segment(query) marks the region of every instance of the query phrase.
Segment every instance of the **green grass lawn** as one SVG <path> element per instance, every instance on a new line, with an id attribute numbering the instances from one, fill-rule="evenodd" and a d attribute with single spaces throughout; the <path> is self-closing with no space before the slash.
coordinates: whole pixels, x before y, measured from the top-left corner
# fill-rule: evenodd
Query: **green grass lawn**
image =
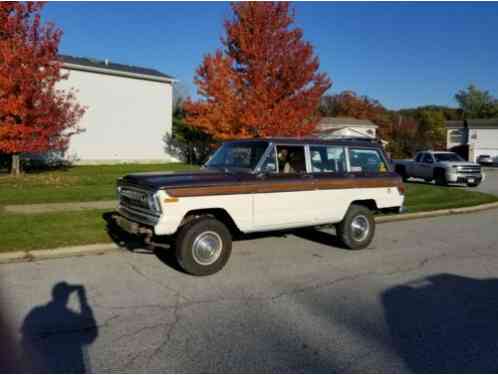
<path id="1" fill-rule="evenodd" d="M 88 211 L 70 212 L 65 212 L 45 214 L 29 215 L 13 215 L 15 214 L 3 215 L 0 219 L 0 252 L 19 250 L 28 250 L 50 248 L 106 242 L 110 242 L 111 240 L 106 231 L 106 223 L 102 216 L 105 211 L 97 210 L 86 210 Z"/>
<path id="2" fill-rule="evenodd" d="M 87 166 L 76 166 L 63 170 L 35 173 L 29 173 L 17 178 L 6 175 L 0 176 L 0 205 L 40 203 L 73 202 L 107 200 L 116 198 L 115 187 L 116 179 L 129 173 L 138 172 L 190 170 L 199 168 L 191 165 L 176 163 L 169 164 L 130 164 Z"/>
<path id="3" fill-rule="evenodd" d="M 424 211 L 430 211 L 435 210 L 470 206 L 494 202 L 498 201 L 498 197 L 492 195 L 474 191 L 470 191 L 460 187 L 452 186 L 451 187 L 420 183 L 406 183 L 406 197 L 405 206 L 409 213 Z"/>
<path id="4" fill-rule="evenodd" d="M 102 216 L 105 211 L 99 210 L 86 210 L 86 211 L 28 215 L 0 214 L 0 251 L 28 250 L 107 242 L 111 241 L 106 231 L 106 223 Z M 498 201 L 498 197 L 473 191 L 469 191 L 456 187 L 442 187 L 426 184 L 407 183 L 406 204 L 409 212 L 415 212 L 468 206 Z M 110 172 L 102 178 L 111 181 Z M 119 173 L 124 174 L 127 170 L 123 168 Z M 100 167 L 104 172 L 107 168 Z M 120 175 L 114 172 L 114 176 Z M 112 188 L 110 194 L 114 194 Z"/>

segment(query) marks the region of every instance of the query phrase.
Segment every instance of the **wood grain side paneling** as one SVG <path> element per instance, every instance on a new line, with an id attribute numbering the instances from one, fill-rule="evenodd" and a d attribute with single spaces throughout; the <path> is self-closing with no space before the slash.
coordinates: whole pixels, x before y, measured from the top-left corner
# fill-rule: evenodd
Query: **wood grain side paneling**
<path id="1" fill-rule="evenodd" d="M 400 177 L 366 177 L 324 178 L 314 178 L 284 181 L 273 181 L 269 179 L 256 182 L 234 184 L 232 185 L 222 185 L 191 187 L 177 187 L 166 190 L 169 195 L 173 197 L 188 197 L 201 196 L 224 195 L 260 193 L 270 193 L 300 191 L 342 189 L 365 188 L 397 187 L 403 185 Z"/>

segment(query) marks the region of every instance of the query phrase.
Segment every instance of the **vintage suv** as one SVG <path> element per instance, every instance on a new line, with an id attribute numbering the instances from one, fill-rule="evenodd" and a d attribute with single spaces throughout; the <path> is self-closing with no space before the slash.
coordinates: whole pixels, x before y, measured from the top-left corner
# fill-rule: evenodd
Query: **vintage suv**
<path id="1" fill-rule="evenodd" d="M 392 171 L 381 146 L 376 143 L 360 141 L 305 139 L 277 139 L 271 138 L 226 142 L 219 148 L 201 170 L 193 172 L 130 174 L 118 180 L 119 213 L 115 218 L 119 226 L 128 232 L 148 236 L 166 236 L 174 247 L 179 264 L 188 272 L 195 275 L 207 275 L 219 271 L 226 263 L 231 253 L 233 234 L 268 231 L 335 224 L 337 236 L 344 246 L 350 249 L 362 249 L 369 245 L 374 235 L 375 227 L 373 213 L 377 211 L 400 211 L 404 201 L 404 187 L 399 176 Z"/>

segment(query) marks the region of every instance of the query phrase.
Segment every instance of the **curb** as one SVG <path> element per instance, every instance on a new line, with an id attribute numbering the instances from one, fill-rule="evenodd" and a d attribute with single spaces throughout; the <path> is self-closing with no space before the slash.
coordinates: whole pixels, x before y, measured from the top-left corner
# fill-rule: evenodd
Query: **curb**
<path id="1" fill-rule="evenodd" d="M 398 221 L 412 220 L 416 219 L 443 216 L 462 214 L 476 212 L 498 208 L 498 202 L 493 202 L 495 203 L 491 203 L 474 206 L 458 208 L 419 212 L 420 213 L 410 213 L 394 215 L 379 216 L 375 218 L 376 223 L 386 223 Z"/>
<path id="2" fill-rule="evenodd" d="M 106 253 L 119 251 L 120 247 L 113 243 L 102 243 L 98 244 L 48 249 L 24 251 L 17 251 L 0 253 L 0 264 L 36 261 L 41 260 L 80 256 L 91 255 L 101 255 Z M 476 212 L 493 209 L 498 209 L 498 202 L 460 208 L 438 210 L 394 215 L 378 216 L 375 219 L 376 223 L 385 223 L 443 216 L 462 214 Z"/>
<path id="3" fill-rule="evenodd" d="M 89 255 L 100 255 L 111 252 L 117 251 L 121 248 L 113 243 L 100 243 L 102 244 L 97 244 L 58 248 L 52 249 L 33 250 L 25 251 L 19 251 L 0 253 L 0 264 L 35 261 L 42 260 Z"/>

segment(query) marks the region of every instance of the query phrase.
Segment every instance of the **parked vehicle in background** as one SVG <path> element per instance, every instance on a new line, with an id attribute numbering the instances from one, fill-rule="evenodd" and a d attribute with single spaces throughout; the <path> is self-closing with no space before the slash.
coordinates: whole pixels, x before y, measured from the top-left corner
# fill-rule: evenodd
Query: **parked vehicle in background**
<path id="1" fill-rule="evenodd" d="M 497 161 L 492 156 L 488 155 L 479 155 L 476 162 L 482 165 L 491 165 L 495 163 Z M 498 159 L 497 157 L 496 159 Z"/>
<path id="2" fill-rule="evenodd" d="M 374 211 L 400 212 L 404 201 L 404 187 L 400 178 L 388 164 L 382 147 L 377 143 L 338 140 L 330 141 L 315 139 L 259 139 L 224 143 L 199 172 L 131 174 L 118 180 L 119 207 L 116 222 L 125 230 L 131 233 L 144 235 L 149 239 L 153 236 L 163 236 L 171 242 L 180 265 L 188 272 L 195 275 L 207 275 L 219 271 L 230 258 L 233 234 L 258 232 L 334 224 L 339 239 L 345 247 L 355 250 L 364 248 L 370 244 L 375 232 Z"/>
<path id="3" fill-rule="evenodd" d="M 433 181 L 439 185 L 446 185 L 449 183 L 463 183 L 473 187 L 478 186 L 485 177 L 479 164 L 466 161 L 456 153 L 444 151 L 423 151 L 416 154 L 415 160 L 397 160 L 393 161 L 395 171 L 406 181 L 409 178 L 421 178 L 428 182 Z"/>

